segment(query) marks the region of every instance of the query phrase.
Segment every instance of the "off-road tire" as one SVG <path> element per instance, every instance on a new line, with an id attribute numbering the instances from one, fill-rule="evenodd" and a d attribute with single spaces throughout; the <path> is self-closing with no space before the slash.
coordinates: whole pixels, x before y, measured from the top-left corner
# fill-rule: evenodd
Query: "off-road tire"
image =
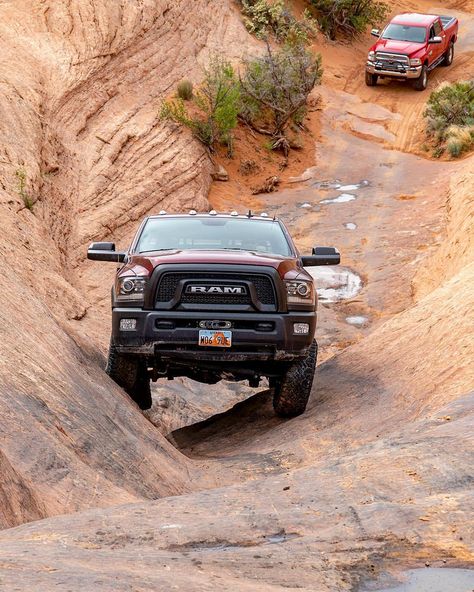
<path id="1" fill-rule="evenodd" d="M 427 88 L 428 82 L 428 69 L 426 65 L 423 65 L 422 70 L 420 76 L 416 79 L 415 79 L 413 84 L 413 88 L 418 91 L 423 91 Z"/>
<path id="2" fill-rule="evenodd" d="M 287 372 L 275 385 L 273 399 L 273 406 L 275 411 L 278 416 L 286 418 L 294 417 L 301 414 L 305 411 L 311 392 L 316 365 L 318 345 L 316 341 L 314 340 L 308 351 L 306 358 L 295 363 L 291 366 Z"/>
<path id="3" fill-rule="evenodd" d="M 124 389 L 127 393 L 138 405 L 143 410 L 148 409 L 152 406 L 152 401 L 150 387 L 150 380 L 146 363 L 141 358 L 129 355 L 119 353 L 112 340 L 110 343 L 106 372 L 116 383 Z"/>
<path id="4" fill-rule="evenodd" d="M 441 63 L 442 66 L 446 67 L 450 66 L 453 62 L 454 58 L 454 43 L 451 41 L 446 52 L 445 53 L 443 61 Z"/>
<path id="5" fill-rule="evenodd" d="M 368 72 L 366 72 L 365 75 L 365 82 L 367 86 L 371 87 L 376 86 L 378 79 L 378 75 L 376 74 L 372 74 Z"/>

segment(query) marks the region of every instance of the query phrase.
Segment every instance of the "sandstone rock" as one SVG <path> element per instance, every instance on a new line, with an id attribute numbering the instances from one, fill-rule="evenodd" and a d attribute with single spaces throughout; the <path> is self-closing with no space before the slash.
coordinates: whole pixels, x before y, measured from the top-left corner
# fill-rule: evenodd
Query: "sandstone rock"
<path id="1" fill-rule="evenodd" d="M 229 175 L 226 169 L 220 164 L 218 164 L 212 174 L 212 178 L 217 181 L 228 181 L 229 179 Z"/>

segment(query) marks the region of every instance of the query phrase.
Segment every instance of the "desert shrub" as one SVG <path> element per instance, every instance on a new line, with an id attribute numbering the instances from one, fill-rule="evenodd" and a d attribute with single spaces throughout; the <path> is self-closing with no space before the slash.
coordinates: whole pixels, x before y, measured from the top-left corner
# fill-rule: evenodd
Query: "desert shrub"
<path id="1" fill-rule="evenodd" d="M 474 145 L 474 126 L 463 127 L 454 125 L 446 129 L 446 147 L 449 154 L 454 158 L 471 149 Z"/>
<path id="2" fill-rule="evenodd" d="M 241 117 L 259 131 L 272 136 L 273 140 L 273 148 L 281 148 L 286 150 L 287 146 L 283 140 L 285 127 L 292 121 L 301 123 L 304 116 L 309 94 L 320 81 L 322 75 L 321 56 L 313 54 L 302 44 L 286 45 L 277 50 L 272 50 L 268 43 L 265 55 L 250 60 L 245 63 L 245 70 L 241 77 Z"/>
<path id="3" fill-rule="evenodd" d="M 452 157 L 457 157 L 474 147 L 474 81 L 462 81 L 451 84 L 444 84 L 430 95 L 424 115 L 427 121 L 427 130 L 428 136 L 432 137 L 437 144 L 444 146 Z"/>
<path id="4" fill-rule="evenodd" d="M 163 119 L 172 120 L 189 128 L 197 138 L 212 150 L 217 143 L 225 145 L 232 151 L 232 130 L 236 127 L 239 108 L 240 90 L 239 83 L 232 65 L 227 61 L 215 56 L 204 71 L 204 79 L 197 91 L 193 94 L 191 107 L 187 107 L 182 98 L 178 97 L 166 101 L 162 104 L 160 116 Z"/>
<path id="5" fill-rule="evenodd" d="M 302 42 L 306 41 L 316 33 L 316 24 L 307 10 L 301 20 L 296 19 L 283 0 L 277 0 L 271 3 L 266 0 L 241 0 L 242 12 L 244 16 L 244 22 L 248 31 L 260 38 L 268 38 L 271 34 L 278 42 Z"/>
<path id="6" fill-rule="evenodd" d="M 451 84 L 447 84 L 432 92 L 428 101 L 426 110 L 424 114 L 427 119 L 429 129 L 434 131 L 445 130 L 451 125 L 462 126 L 474 125 L 474 81 L 462 81 Z"/>
<path id="7" fill-rule="evenodd" d="M 186 100 L 190 100 L 193 96 L 193 85 L 191 81 L 187 80 L 183 80 L 177 84 L 177 96 L 181 99 Z"/>
<path id="8" fill-rule="evenodd" d="M 388 14 L 389 8 L 385 3 L 378 0 L 310 0 L 317 12 L 318 16 L 317 21 L 322 31 L 331 39 L 336 39 L 338 34 L 347 35 L 355 35 L 364 31 L 368 25 L 376 25 L 382 22 Z"/>
<path id="9" fill-rule="evenodd" d="M 24 168 L 20 167 L 15 171 L 15 175 L 17 182 L 17 191 L 25 206 L 28 210 L 32 210 L 34 203 L 27 190 L 27 174 Z"/>

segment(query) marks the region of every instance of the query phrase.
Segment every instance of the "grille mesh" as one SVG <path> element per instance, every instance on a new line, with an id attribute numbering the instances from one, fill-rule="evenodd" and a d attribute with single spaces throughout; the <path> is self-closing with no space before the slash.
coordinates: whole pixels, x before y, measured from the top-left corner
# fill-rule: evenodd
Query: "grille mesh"
<path id="1" fill-rule="evenodd" d="M 255 288 L 258 300 L 263 304 L 270 305 L 276 305 L 276 299 L 272 281 L 269 277 L 257 274 L 233 275 L 206 273 L 185 272 L 179 273 L 170 272 L 164 274 L 161 278 L 157 289 L 156 302 L 170 302 L 175 296 L 179 284 L 182 280 L 210 282 L 211 281 L 217 285 L 225 285 L 241 281 L 251 282 Z M 235 294 L 191 294 L 182 292 L 181 303 L 212 304 L 251 304 L 251 298 L 250 294 L 237 295 Z"/>

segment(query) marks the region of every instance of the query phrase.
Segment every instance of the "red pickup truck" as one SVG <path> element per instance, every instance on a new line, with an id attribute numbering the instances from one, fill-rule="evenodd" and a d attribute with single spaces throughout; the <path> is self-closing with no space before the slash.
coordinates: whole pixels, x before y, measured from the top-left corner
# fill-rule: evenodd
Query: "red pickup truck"
<path id="1" fill-rule="evenodd" d="M 375 86 L 379 77 L 386 78 L 411 79 L 415 89 L 421 91 L 426 89 L 428 81 L 428 73 L 438 65 L 449 66 L 453 62 L 454 54 L 454 47 L 458 34 L 458 21 L 455 17 L 407 13 L 396 15 L 380 34 L 379 29 L 373 29 L 371 34 L 379 39 L 370 49 L 366 67 L 366 85 Z"/>

